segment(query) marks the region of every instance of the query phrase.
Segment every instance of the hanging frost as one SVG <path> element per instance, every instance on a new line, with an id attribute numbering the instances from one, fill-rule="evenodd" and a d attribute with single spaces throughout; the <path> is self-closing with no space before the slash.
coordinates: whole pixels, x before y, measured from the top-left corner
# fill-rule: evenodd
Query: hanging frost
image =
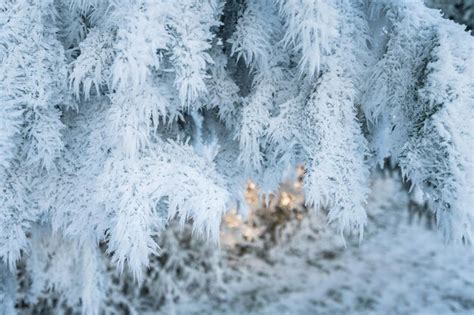
<path id="1" fill-rule="evenodd" d="M 248 179 L 257 184 L 262 197 L 276 193 L 282 180 L 294 173 L 297 166 L 303 166 L 306 203 L 317 210 L 324 207 L 343 235 L 353 231 L 362 236 L 366 220 L 367 179 L 371 168 L 392 162 L 430 205 L 447 240 L 472 243 L 474 190 L 473 129 L 473 37 L 419 1 L 309 0 L 200 0 L 79 0 L 67 1 L 5 0 L 0 5 L 0 252 L 2 275 L 7 283 L 19 260 L 30 280 L 27 303 L 40 303 L 46 291 L 55 299 L 54 312 L 64 307 L 95 315 L 106 310 L 104 303 L 113 290 L 104 275 L 109 265 L 141 282 L 149 281 L 146 267 L 169 249 L 159 247 L 159 239 L 167 235 L 170 222 L 191 228 L 214 245 L 218 240 L 222 214 L 233 207 L 246 214 L 244 191 Z M 173 299 L 173 282 L 166 280 L 168 299 Z M 9 284 L 6 295 L 0 290 L 0 298 L 13 297 Z M 174 269 L 173 256 L 168 267 Z"/>
<path id="2" fill-rule="evenodd" d="M 318 1 L 306 0 L 292 0 L 288 1 L 277 1 L 280 7 L 280 11 L 286 22 L 285 26 L 286 32 L 283 39 L 286 45 L 293 48 L 299 55 L 300 71 L 312 77 L 319 72 L 324 56 L 329 53 L 332 47 L 330 45 L 330 39 L 337 34 L 338 15 L 334 5 L 335 1 L 317 0 Z"/>
<path id="3" fill-rule="evenodd" d="M 389 22 L 393 30 L 388 34 L 387 51 L 375 65 L 372 77 L 369 82 L 363 107 L 371 130 L 371 142 L 379 163 L 386 157 L 399 162 L 405 177 L 422 190 L 436 215 L 447 240 L 472 243 L 472 213 L 470 206 L 473 186 L 472 179 L 473 170 L 471 149 L 473 145 L 472 129 L 474 97 L 471 92 L 474 80 L 472 76 L 472 64 L 469 60 L 474 47 L 473 38 L 463 31 L 462 27 L 441 19 L 438 12 L 426 8 L 421 2 L 403 1 L 395 4 L 388 1 L 379 3 L 376 10 L 387 12 Z"/>
<path id="4" fill-rule="evenodd" d="M 433 57 L 426 67 L 427 74 L 422 88 L 417 91 L 420 103 L 424 108 L 424 114 L 419 116 L 417 124 L 410 136 L 410 142 L 405 146 L 401 163 L 404 170 L 413 183 L 422 187 L 437 216 L 440 225 L 447 239 L 459 242 L 473 243 L 473 215 L 472 208 L 474 192 L 474 161 L 472 150 L 474 143 L 474 134 L 472 126 L 474 120 L 473 95 L 474 78 L 467 79 L 466 73 L 473 73 L 474 69 L 471 62 L 466 62 L 471 54 L 474 45 L 466 45 L 464 49 L 452 44 L 450 37 L 453 24 L 439 30 L 437 34 L 438 45 L 431 52 Z M 459 41 L 464 41 L 463 36 L 469 42 L 469 35 L 460 33 Z"/>

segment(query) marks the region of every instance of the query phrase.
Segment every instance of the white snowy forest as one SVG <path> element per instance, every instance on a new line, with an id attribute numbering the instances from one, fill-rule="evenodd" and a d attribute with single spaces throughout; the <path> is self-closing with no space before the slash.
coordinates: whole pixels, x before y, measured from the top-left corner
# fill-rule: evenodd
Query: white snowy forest
<path id="1" fill-rule="evenodd" d="M 435 314 L 474 313 L 474 36 L 474 0 L 0 0 L 0 315 L 27 314 Z"/>

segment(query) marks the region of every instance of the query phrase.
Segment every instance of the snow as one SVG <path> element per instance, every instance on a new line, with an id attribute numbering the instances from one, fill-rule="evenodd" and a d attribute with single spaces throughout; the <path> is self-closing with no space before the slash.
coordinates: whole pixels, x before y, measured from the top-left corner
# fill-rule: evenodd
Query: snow
<path id="1" fill-rule="evenodd" d="M 398 231 L 384 231 L 368 240 L 359 248 L 329 250 L 322 250 L 302 259 L 298 257 L 278 267 L 285 276 L 277 282 L 272 282 L 271 287 L 276 296 L 265 308 L 254 312 L 259 314 L 292 313 L 368 313 L 379 314 L 387 311 L 400 314 L 415 313 L 443 314 L 470 310 L 474 310 L 474 289 L 472 264 L 474 257 L 457 248 L 448 248 L 438 245 L 433 247 L 433 233 L 422 229 L 419 225 L 411 226 L 404 224 Z M 292 272 L 282 272 L 289 269 Z"/>
<path id="2" fill-rule="evenodd" d="M 302 226 L 288 242 L 281 243 L 271 250 L 268 257 L 262 258 L 255 255 L 247 255 L 235 261 L 229 260 L 229 264 L 234 263 L 234 270 L 228 271 L 229 277 L 226 298 L 219 301 L 205 296 L 202 300 L 176 305 L 177 314 L 385 314 L 444 314 L 474 312 L 474 254 L 471 248 L 445 244 L 436 229 L 428 229 L 427 218 L 410 217 L 407 196 L 399 191 L 394 179 L 382 179 L 374 184 L 380 197 L 372 196 L 370 202 L 368 232 L 360 245 L 349 240 L 345 249 L 339 234 L 324 225 L 324 216 L 320 214 L 302 222 Z"/>

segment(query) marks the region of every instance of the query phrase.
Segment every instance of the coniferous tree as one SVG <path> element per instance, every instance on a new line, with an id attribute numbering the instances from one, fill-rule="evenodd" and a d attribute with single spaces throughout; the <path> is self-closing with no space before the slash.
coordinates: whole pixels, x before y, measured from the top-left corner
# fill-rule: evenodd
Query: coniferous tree
<path id="1" fill-rule="evenodd" d="M 22 256 L 29 257 L 28 271 L 33 283 L 32 303 L 37 290 L 55 287 L 69 304 L 81 303 L 84 314 L 98 313 L 105 284 L 100 270 L 104 270 L 101 247 L 120 270 L 126 266 L 140 282 L 151 255 L 160 252 L 156 240 L 170 220 L 191 221 L 195 231 L 217 241 L 222 213 L 235 206 L 245 213 L 244 188 L 247 178 L 252 178 L 266 195 L 276 191 L 280 182 L 298 165 L 305 164 L 305 192 L 308 206 L 329 208 L 329 219 L 339 224 L 341 234 L 356 231 L 361 237 L 366 223 L 365 208 L 370 170 L 387 160 L 401 168 L 405 178 L 422 191 L 448 241 L 473 243 L 474 221 L 474 155 L 474 78 L 474 40 L 461 26 L 442 18 L 440 12 L 428 8 L 419 0 L 240 0 L 4 0 L 0 7 L 0 249 L 2 281 L 0 299 L 11 299 L 15 266 Z"/>

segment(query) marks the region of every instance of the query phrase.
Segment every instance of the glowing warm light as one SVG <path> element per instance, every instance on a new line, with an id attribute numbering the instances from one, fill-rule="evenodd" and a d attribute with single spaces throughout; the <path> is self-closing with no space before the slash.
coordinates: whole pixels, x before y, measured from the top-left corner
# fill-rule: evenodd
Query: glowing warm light
<path id="1" fill-rule="evenodd" d="M 283 206 L 289 206 L 292 200 L 291 201 L 291 196 L 286 192 L 282 192 L 281 197 L 280 204 Z"/>
<path id="2" fill-rule="evenodd" d="M 240 214 L 237 214 L 237 210 L 236 209 L 232 209 L 231 211 L 224 216 L 224 221 L 228 228 L 238 228 L 242 223 L 242 219 Z"/>
<path id="3" fill-rule="evenodd" d="M 302 191 L 304 172 L 303 166 L 296 169 L 296 179 L 293 181 L 288 181 L 281 184 L 279 191 L 274 194 L 262 195 L 259 191 L 259 187 L 253 182 L 248 180 L 244 194 L 249 210 L 245 218 L 242 218 L 237 209 L 233 209 L 226 213 L 223 218 L 223 229 L 221 232 L 221 242 L 227 246 L 234 247 L 243 242 L 254 242 L 262 238 L 266 238 L 276 232 L 276 226 L 286 224 L 286 222 L 295 219 L 300 221 L 305 217 L 304 196 Z"/>
<path id="4" fill-rule="evenodd" d="M 258 233 L 257 229 L 249 227 L 250 226 L 245 226 L 242 231 L 242 233 L 245 239 L 250 241 L 255 240 L 259 233 Z"/>

